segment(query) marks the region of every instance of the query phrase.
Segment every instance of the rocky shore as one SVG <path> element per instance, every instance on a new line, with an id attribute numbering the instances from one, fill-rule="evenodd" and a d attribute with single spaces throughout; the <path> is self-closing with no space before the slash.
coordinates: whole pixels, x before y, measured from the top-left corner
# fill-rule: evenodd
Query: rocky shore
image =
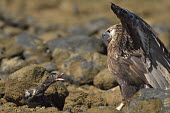
<path id="1" fill-rule="evenodd" d="M 159 113 L 163 112 L 168 113 L 170 112 L 170 90 L 165 91 L 157 89 L 141 89 L 134 97 L 129 104 L 124 107 L 120 112 L 115 109 L 121 102 L 122 98 L 117 82 L 112 77 L 108 71 L 106 62 L 107 56 L 107 47 L 100 38 L 100 35 L 102 31 L 112 24 L 107 18 L 99 18 L 93 19 L 86 23 L 80 26 L 80 25 L 73 26 L 66 28 L 59 24 L 42 24 L 36 23 L 36 20 L 30 16 L 26 16 L 10 15 L 10 14 L 1 12 L 0 15 L 0 113 L 51 113 L 75 113 L 79 112 L 92 113 L 125 113 L 123 112 L 132 113 Z M 64 73 L 64 81 L 57 81 L 48 87 L 44 94 L 38 95 L 38 99 L 33 99 L 29 104 L 25 102 L 24 94 L 26 90 L 37 87 L 45 81 L 53 72 L 58 73 Z M 170 29 L 164 25 L 155 24 L 153 27 L 160 37 L 164 38 L 170 35 Z M 45 101 L 51 103 L 47 106 L 43 104 L 44 100 L 40 97 L 45 95 Z"/>

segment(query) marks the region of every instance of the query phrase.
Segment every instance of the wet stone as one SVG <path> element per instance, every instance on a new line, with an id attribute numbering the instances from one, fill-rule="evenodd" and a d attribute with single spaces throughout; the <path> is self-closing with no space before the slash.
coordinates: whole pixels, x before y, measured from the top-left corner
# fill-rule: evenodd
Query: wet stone
<path id="1" fill-rule="evenodd" d="M 106 53 L 106 48 L 104 44 L 101 40 L 94 38 L 83 35 L 77 35 L 79 36 L 75 36 L 66 38 L 56 38 L 48 41 L 47 44 L 50 50 L 54 51 L 55 48 L 58 48 L 65 49 L 77 52 L 89 51 L 93 51 L 101 53 Z"/>
<path id="2" fill-rule="evenodd" d="M 39 46 L 43 45 L 43 41 L 36 36 L 25 33 L 23 33 L 16 36 L 16 44 L 23 47 L 25 49 L 31 49 L 29 48 L 33 49 L 37 49 Z"/>

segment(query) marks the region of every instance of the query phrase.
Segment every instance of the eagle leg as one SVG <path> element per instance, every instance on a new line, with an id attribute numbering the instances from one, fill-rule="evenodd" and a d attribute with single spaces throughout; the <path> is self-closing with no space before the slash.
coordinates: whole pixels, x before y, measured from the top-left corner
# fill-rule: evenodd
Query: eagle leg
<path id="1" fill-rule="evenodd" d="M 125 101 L 131 98 L 135 93 L 139 91 L 139 88 L 133 85 L 125 84 L 121 84 L 120 89 L 121 89 L 121 93 Z"/>
<path id="2" fill-rule="evenodd" d="M 124 101 L 123 103 L 122 101 L 121 104 L 117 107 L 115 108 L 120 111 L 125 105 Z"/>
<path id="3" fill-rule="evenodd" d="M 130 85 L 126 84 L 122 84 L 121 86 L 120 84 L 121 93 L 124 99 L 122 100 L 121 104 L 117 107 L 115 108 L 120 111 L 123 107 L 129 103 L 129 101 L 134 94 L 139 90 L 137 87 Z"/>

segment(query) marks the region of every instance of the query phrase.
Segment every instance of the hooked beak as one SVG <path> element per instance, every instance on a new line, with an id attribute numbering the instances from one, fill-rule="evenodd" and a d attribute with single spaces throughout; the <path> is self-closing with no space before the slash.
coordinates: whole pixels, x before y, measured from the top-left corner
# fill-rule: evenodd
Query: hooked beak
<path id="1" fill-rule="evenodd" d="M 109 33 L 105 31 L 105 32 L 102 33 L 102 36 L 103 40 L 106 40 L 108 44 L 111 40 L 111 38 Z"/>
<path id="2" fill-rule="evenodd" d="M 53 78 L 53 80 L 58 81 L 63 81 L 65 79 L 61 78 L 64 74 L 64 73 L 59 74 L 55 73 L 51 73 L 51 75 Z"/>
<path id="3" fill-rule="evenodd" d="M 59 75 L 58 76 L 56 79 L 58 81 L 63 81 L 64 79 L 60 77 L 64 75 L 64 73 L 62 73 Z"/>

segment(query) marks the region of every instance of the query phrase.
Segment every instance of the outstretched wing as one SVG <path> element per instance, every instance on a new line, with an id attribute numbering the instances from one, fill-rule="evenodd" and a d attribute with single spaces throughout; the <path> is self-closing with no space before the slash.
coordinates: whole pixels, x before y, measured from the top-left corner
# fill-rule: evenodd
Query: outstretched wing
<path id="1" fill-rule="evenodd" d="M 145 75 L 146 78 L 150 85 L 155 88 L 160 88 L 165 89 L 170 88 L 170 55 L 168 51 L 163 44 L 158 38 L 155 34 L 150 26 L 138 16 L 132 13 L 125 9 L 119 7 L 113 4 L 112 5 L 111 7 L 113 11 L 117 16 L 120 20 L 123 26 L 132 39 L 135 47 L 137 48 L 135 49 L 142 49 L 144 58 L 143 57 L 143 62 L 147 70 L 147 72 Z"/>
<path id="2" fill-rule="evenodd" d="M 138 35 L 139 41 L 140 39 L 142 43 L 142 47 L 145 53 L 145 59 L 144 63 L 148 70 L 148 74 L 145 75 L 149 82 L 153 87 L 165 89 L 168 88 L 170 88 L 170 55 L 168 51 L 163 44 L 155 34 L 150 26 L 145 22 L 141 19 L 139 20 L 140 24 L 141 25 L 136 28 L 139 36 Z M 132 32 L 131 30 L 130 32 Z M 153 82 L 154 81 L 156 82 Z M 154 83 L 151 83 L 152 82 Z"/>

